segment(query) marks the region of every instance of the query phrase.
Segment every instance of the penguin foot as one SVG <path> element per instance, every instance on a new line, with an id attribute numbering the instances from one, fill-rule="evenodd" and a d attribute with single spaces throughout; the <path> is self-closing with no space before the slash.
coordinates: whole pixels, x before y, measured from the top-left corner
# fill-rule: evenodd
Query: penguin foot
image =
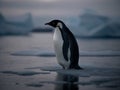
<path id="1" fill-rule="evenodd" d="M 74 69 L 79 70 L 83 70 L 83 68 L 79 66 L 76 66 L 68 68 L 70 69 Z"/>
<path id="2" fill-rule="evenodd" d="M 80 67 L 76 69 L 83 70 L 83 68 L 79 66 Z"/>

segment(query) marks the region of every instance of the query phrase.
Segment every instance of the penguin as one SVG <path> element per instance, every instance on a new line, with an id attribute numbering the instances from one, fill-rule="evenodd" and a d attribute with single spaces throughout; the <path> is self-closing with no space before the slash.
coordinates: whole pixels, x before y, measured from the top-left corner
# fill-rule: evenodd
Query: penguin
<path id="1" fill-rule="evenodd" d="M 58 62 L 63 68 L 64 69 L 83 69 L 79 66 L 78 62 L 79 64 L 79 48 L 77 42 L 77 41 L 74 36 L 73 34 L 63 22 L 64 21 L 58 20 L 53 20 L 47 23 L 44 24 L 47 25 L 54 27 L 55 29 L 53 37 L 54 47 L 56 55 L 56 57 L 58 61 Z"/>

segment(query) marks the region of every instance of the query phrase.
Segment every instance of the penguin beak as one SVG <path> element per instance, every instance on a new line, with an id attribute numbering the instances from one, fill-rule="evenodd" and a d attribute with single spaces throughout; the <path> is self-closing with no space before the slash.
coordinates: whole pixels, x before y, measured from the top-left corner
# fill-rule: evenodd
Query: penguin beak
<path id="1" fill-rule="evenodd" d="M 45 23 L 45 25 L 49 25 L 49 23 Z"/>

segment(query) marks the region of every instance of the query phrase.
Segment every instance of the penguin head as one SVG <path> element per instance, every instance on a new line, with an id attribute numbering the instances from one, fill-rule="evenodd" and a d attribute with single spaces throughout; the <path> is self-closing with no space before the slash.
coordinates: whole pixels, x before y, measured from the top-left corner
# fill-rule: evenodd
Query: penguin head
<path id="1" fill-rule="evenodd" d="M 63 23 L 62 21 L 58 20 L 53 20 L 47 23 L 45 23 L 45 25 L 49 25 L 55 28 L 57 27 L 61 27 Z"/>

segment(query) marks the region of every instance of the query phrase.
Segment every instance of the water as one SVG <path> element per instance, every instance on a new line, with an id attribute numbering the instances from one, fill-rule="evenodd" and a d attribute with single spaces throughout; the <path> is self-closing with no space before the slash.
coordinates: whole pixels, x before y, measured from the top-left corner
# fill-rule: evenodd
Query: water
<path id="1" fill-rule="evenodd" d="M 53 55 L 54 53 L 52 35 L 51 33 L 32 33 L 31 35 L 27 36 L 10 36 L 0 37 L 0 90 L 81 90 L 90 90 L 88 89 L 97 90 L 119 90 L 120 88 L 120 58 L 119 54 L 120 48 L 120 39 L 78 39 L 78 41 L 80 52 L 83 51 L 87 51 L 89 55 L 84 55 L 87 54 L 81 55 L 80 56 L 80 63 L 79 61 L 80 66 L 84 68 L 84 70 L 63 70 L 58 64 L 56 59 L 54 55 L 51 56 L 51 51 Z M 110 53 L 110 55 L 105 55 L 103 56 L 98 54 L 90 55 L 90 52 L 98 52 L 101 51 L 111 51 L 115 52 L 118 51 L 118 55 L 111 55 L 114 53 Z M 22 51 L 23 55 L 15 55 L 15 53 L 19 52 Z M 44 55 L 39 57 L 38 53 L 44 53 Z M 47 53 L 47 56 L 43 56 L 46 55 Z"/>

